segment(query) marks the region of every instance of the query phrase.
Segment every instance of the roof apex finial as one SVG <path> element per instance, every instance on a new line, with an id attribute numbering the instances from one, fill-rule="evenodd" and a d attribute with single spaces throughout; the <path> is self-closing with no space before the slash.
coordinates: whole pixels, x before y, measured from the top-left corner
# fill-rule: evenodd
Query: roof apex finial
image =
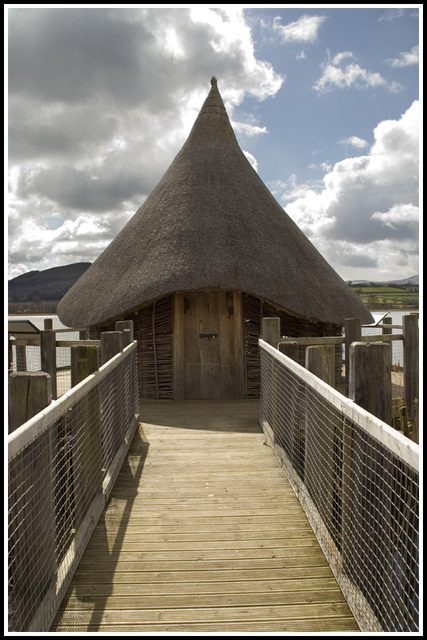
<path id="1" fill-rule="evenodd" d="M 215 86 L 216 88 L 217 84 L 217 80 L 216 77 L 213 76 L 211 79 L 211 86 Z"/>

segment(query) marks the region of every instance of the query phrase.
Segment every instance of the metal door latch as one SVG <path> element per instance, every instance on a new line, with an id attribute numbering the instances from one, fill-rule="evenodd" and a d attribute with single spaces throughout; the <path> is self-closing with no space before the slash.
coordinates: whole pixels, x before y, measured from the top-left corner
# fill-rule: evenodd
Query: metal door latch
<path id="1" fill-rule="evenodd" d="M 207 333 L 205 334 L 199 334 L 199 338 L 214 338 L 218 337 L 218 334 L 211 333 Z"/>

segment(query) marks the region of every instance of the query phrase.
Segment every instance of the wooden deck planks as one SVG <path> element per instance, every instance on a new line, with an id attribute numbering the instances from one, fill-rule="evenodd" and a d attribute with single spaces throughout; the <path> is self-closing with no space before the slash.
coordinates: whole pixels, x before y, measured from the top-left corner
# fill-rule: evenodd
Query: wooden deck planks
<path id="1" fill-rule="evenodd" d="M 119 475 L 108 506 L 98 523 L 51 629 L 58 632 L 210 632 L 333 632 L 358 631 L 358 627 L 343 597 L 299 503 L 257 423 L 258 401 L 195 401 L 180 403 L 169 401 L 142 401 L 141 406 L 141 424 Z"/>

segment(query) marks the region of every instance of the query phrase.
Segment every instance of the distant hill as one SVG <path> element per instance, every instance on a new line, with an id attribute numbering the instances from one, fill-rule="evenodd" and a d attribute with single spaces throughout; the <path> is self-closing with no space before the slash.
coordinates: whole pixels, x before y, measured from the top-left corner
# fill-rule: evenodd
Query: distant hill
<path id="1" fill-rule="evenodd" d="M 91 263 L 82 262 L 84 263 L 75 263 L 68 265 L 40 271 L 31 271 L 16 277 L 8 281 L 8 290 L 9 312 L 14 313 L 26 312 L 21 309 L 23 303 L 31 305 L 31 311 L 34 311 L 34 306 L 44 302 L 57 303 L 73 285 L 82 274 L 87 270 Z M 47 309 L 39 309 L 43 312 Z"/>
<path id="2" fill-rule="evenodd" d="M 353 285 L 369 286 L 371 283 L 374 285 L 419 285 L 419 275 L 414 275 L 405 279 L 386 281 L 379 281 L 357 280 L 353 280 L 347 282 Z"/>

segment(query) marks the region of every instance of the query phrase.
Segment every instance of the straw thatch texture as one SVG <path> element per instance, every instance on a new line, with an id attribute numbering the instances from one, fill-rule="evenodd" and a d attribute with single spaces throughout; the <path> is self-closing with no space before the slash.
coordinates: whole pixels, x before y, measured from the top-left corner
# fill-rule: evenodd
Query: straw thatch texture
<path id="1" fill-rule="evenodd" d="M 347 317 L 359 317 L 364 322 L 372 322 L 370 313 L 351 289 L 328 264 L 277 202 L 252 167 L 238 145 L 214 79 L 210 92 L 186 142 L 161 180 L 148 198 L 116 238 L 64 297 L 58 307 L 59 318 L 68 326 L 87 326 L 105 323 L 147 303 L 176 291 L 215 289 L 242 291 L 270 301 L 295 315 L 318 321 L 342 324 Z"/>

